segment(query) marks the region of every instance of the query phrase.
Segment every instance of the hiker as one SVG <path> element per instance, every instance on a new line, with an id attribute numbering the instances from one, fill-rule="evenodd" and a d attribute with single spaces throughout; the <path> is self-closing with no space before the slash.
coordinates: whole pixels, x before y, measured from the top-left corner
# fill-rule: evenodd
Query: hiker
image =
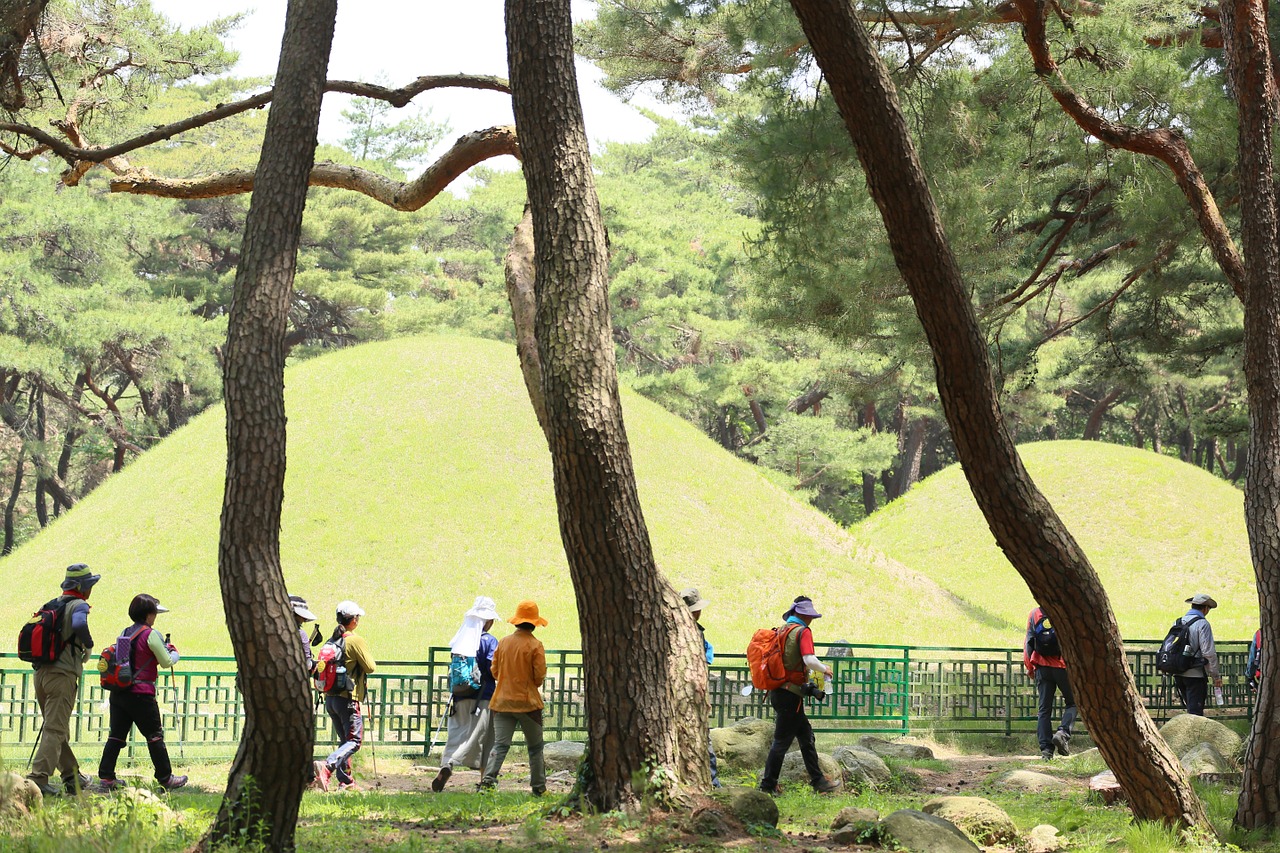
<path id="1" fill-rule="evenodd" d="M 301 638 L 309 676 L 315 676 L 316 666 L 312 647 L 319 645 L 322 640 L 318 624 L 313 628 L 313 633 L 309 636 L 304 626 L 309 622 L 318 622 L 318 618 L 309 610 L 307 602 L 301 596 L 289 595 L 290 608 L 298 626 Z"/>
<path id="2" fill-rule="evenodd" d="M 1215 688 L 1215 694 L 1220 693 L 1223 684 L 1211 626 L 1207 618 L 1208 612 L 1217 606 L 1217 602 L 1207 594 L 1197 594 L 1185 600 L 1191 607 L 1181 620 L 1188 633 L 1186 653 L 1198 659 L 1197 664 L 1184 672 L 1174 676 L 1176 686 L 1187 713 L 1203 716 L 1209 679 L 1212 678 Z"/>
<path id="3" fill-rule="evenodd" d="M 157 781 L 165 790 L 174 790 L 187 785 L 188 776 L 174 774 L 165 742 L 162 718 L 156 696 L 156 685 L 160 667 L 172 668 L 181 657 L 175 647 L 153 627 L 158 614 L 168 612 L 153 595 L 139 594 L 132 599 L 128 609 L 131 625 L 120 634 L 117 644 L 129 644 L 133 682 L 127 689 L 113 689 L 109 691 L 109 736 L 104 747 L 98 771 L 98 792 L 108 792 L 124 785 L 116 777 L 116 763 L 134 725 L 145 739 Z"/>
<path id="4" fill-rule="evenodd" d="M 807 693 L 806 672 L 813 672 L 831 676 L 833 670 L 816 657 L 811 626 L 812 621 L 821 617 L 808 596 L 798 596 L 789 610 L 783 616 L 785 623 L 776 630 L 786 636 L 783 640 L 783 663 L 786 670 L 794 679 L 777 689 L 770 690 L 769 698 L 776 714 L 774 735 L 759 785 L 760 790 L 775 795 L 781 792 L 777 784 L 785 756 L 793 741 L 798 739 L 802 756 L 814 790 L 822 794 L 838 789 L 840 783 L 826 779 L 821 770 L 813 730 L 805 712 L 803 700 Z"/>
<path id="5" fill-rule="evenodd" d="M 1055 753 L 1065 756 L 1069 755 L 1068 745 L 1073 724 L 1078 716 L 1066 668 L 1054 628 L 1041 607 L 1037 605 L 1029 614 L 1024 642 L 1024 664 L 1028 677 L 1033 679 L 1037 690 L 1038 702 L 1037 710 L 1038 716 L 1037 735 L 1043 761 L 1051 761 Z M 1065 707 L 1057 731 L 1052 730 L 1052 712 L 1056 692 L 1061 692 Z"/>
<path id="6" fill-rule="evenodd" d="M 710 665 L 714 659 L 714 650 L 712 644 L 706 639 L 705 628 L 700 621 L 700 615 L 708 602 L 700 596 L 699 591 L 695 588 L 687 588 L 680 593 L 682 599 L 694 620 L 702 639 L 706 661 Z M 708 737 L 709 756 L 711 781 L 714 788 L 721 788 L 722 785 L 718 777 L 717 759 L 714 750 L 714 746 Z"/>
<path id="7" fill-rule="evenodd" d="M 79 765 L 69 745 L 70 717 L 76 701 L 84 664 L 92 653 L 93 641 L 87 622 L 90 606 L 86 601 L 101 575 L 91 573 L 87 564 L 79 563 L 68 566 L 61 587 L 61 595 L 47 603 L 24 628 L 19 638 L 19 655 L 32 663 L 35 695 L 43 720 L 31 771 L 26 778 L 34 782 L 44 796 L 58 795 L 59 791 L 49 783 L 55 768 L 61 775 L 64 792 L 73 794 L 86 788 L 92 780 L 79 772 Z M 23 634 L 52 632 L 46 637 L 36 637 L 36 646 L 29 655 L 23 655 Z"/>
<path id="8" fill-rule="evenodd" d="M 364 726 L 361 703 L 367 696 L 367 676 L 375 672 L 376 666 L 364 638 L 355 633 L 361 618 L 366 613 L 354 601 L 344 600 L 337 605 L 336 612 L 337 625 L 327 644 L 340 645 L 341 656 L 334 664 L 344 675 L 325 696 L 325 707 L 333 723 L 339 745 L 324 761 L 314 761 L 314 784 L 322 790 L 328 791 L 332 776 L 337 774 L 340 791 L 357 790 L 351 767 L 351 758 L 359 749 L 363 740 Z"/>
<path id="9" fill-rule="evenodd" d="M 1250 691 L 1258 691 L 1261 678 L 1261 633 L 1260 628 L 1256 631 L 1254 639 L 1249 643 L 1246 669 L 1247 677 L 1247 684 Z"/>
<path id="10" fill-rule="evenodd" d="M 549 623 L 539 615 L 537 603 L 529 599 L 518 603 L 515 614 L 507 621 L 516 626 L 516 631 L 499 642 L 493 656 L 491 667 L 497 685 L 489 703 L 495 734 L 494 744 L 478 789 L 483 790 L 494 788 L 517 727 L 523 731 L 528 754 L 533 796 L 542 796 L 546 789 L 543 728 L 543 701 L 539 691 L 546 674 L 545 650 L 542 643 L 533 636 L 535 627 L 544 627 Z"/>
<path id="11" fill-rule="evenodd" d="M 494 600 L 486 596 L 479 596 L 465 616 L 463 630 L 467 630 L 468 625 L 481 620 L 478 635 L 469 634 L 461 646 L 457 635 L 451 645 L 452 650 L 468 651 L 474 638 L 476 644 L 473 655 L 480 679 L 479 692 L 474 701 L 473 720 L 468 738 L 451 752 L 446 748 L 439 771 L 431 785 L 433 792 L 442 792 L 456 765 L 484 770 L 491 755 L 495 737 L 490 704 L 496 684 L 492 669 L 493 657 L 499 642 L 489 631 L 498 617 Z M 453 713 L 458 714 L 456 693 L 453 702 Z M 452 729 L 452 716 L 449 723 Z"/>

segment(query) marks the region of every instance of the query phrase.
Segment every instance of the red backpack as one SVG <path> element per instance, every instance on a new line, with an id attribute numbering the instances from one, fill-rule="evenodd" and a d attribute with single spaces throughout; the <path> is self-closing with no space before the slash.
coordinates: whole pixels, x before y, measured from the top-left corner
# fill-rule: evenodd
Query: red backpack
<path id="1" fill-rule="evenodd" d="M 131 633 L 127 630 L 119 636 L 115 642 L 103 648 L 100 654 L 97 668 L 99 673 L 101 686 L 106 689 L 115 690 L 129 690 L 135 683 L 135 671 L 132 664 L 133 642 L 139 636 L 145 631 L 151 631 L 150 627 L 142 625 Z"/>
<path id="2" fill-rule="evenodd" d="M 765 690 L 778 689 L 789 683 L 802 684 L 806 677 L 803 672 L 791 672 L 786 670 L 783 659 L 783 651 L 787 640 L 793 630 L 802 627 L 793 623 L 789 623 L 779 628 L 759 629 L 753 635 L 746 650 L 753 686 L 758 689 Z"/>
<path id="3" fill-rule="evenodd" d="M 17 648 L 19 658 L 23 661 L 35 664 L 51 664 L 57 661 L 66 644 L 62 637 L 62 624 L 67 604 L 59 598 L 50 601 L 33 614 L 32 618 L 20 629 Z"/>
<path id="4" fill-rule="evenodd" d="M 318 691 L 325 695 L 352 691 L 356 687 L 347 669 L 346 662 L 346 634 L 341 637 L 331 639 L 324 644 L 316 658 L 316 665 L 314 679 Z"/>

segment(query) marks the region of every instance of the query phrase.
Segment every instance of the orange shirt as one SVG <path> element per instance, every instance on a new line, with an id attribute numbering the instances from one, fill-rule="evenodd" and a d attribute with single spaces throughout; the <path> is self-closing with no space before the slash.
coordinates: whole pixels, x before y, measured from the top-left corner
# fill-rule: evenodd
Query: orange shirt
<path id="1" fill-rule="evenodd" d="M 494 654 L 491 666 L 492 672 L 497 681 L 496 688 L 489 704 L 490 711 L 499 712 L 520 713 L 541 709 L 545 706 L 539 691 L 546 675 L 545 649 L 540 640 L 536 639 L 531 631 L 518 630 L 501 640 Z"/>

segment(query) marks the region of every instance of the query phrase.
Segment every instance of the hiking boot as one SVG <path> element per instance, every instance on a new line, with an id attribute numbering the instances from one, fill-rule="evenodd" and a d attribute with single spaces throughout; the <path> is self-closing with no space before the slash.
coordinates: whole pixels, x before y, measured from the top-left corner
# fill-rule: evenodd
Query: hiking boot
<path id="1" fill-rule="evenodd" d="M 1041 753 L 1042 760 L 1047 761 L 1051 761 L 1054 756 L 1054 751 L 1051 749 L 1043 749 Z"/>
<path id="2" fill-rule="evenodd" d="M 88 789 L 93 793 L 104 794 L 108 794 L 125 787 L 125 783 L 118 779 L 100 779 Z"/>
<path id="3" fill-rule="evenodd" d="M 63 777 L 64 792 L 67 794 L 74 794 L 78 792 L 86 791 L 90 790 L 92 783 L 91 778 L 83 773 L 76 776 Z"/>
<path id="4" fill-rule="evenodd" d="M 161 787 L 168 791 L 172 791 L 184 787 L 188 781 L 188 777 L 184 775 L 170 775 L 167 779 L 159 783 Z"/>
<path id="5" fill-rule="evenodd" d="M 438 793 L 442 791 L 452 774 L 452 769 L 450 765 L 444 765 L 439 770 L 437 774 L 431 783 L 431 787 L 432 791 Z"/>
<path id="6" fill-rule="evenodd" d="M 354 781 L 350 782 L 340 782 L 338 789 L 339 792 L 358 792 L 361 790 Z"/>
<path id="7" fill-rule="evenodd" d="M 1052 741 L 1057 753 L 1063 756 L 1068 756 L 1070 753 L 1068 747 L 1070 735 L 1064 730 L 1059 729 L 1052 737 Z"/>
<path id="8" fill-rule="evenodd" d="M 782 794 L 782 789 L 777 785 L 770 787 L 761 786 L 759 790 L 772 796 L 776 797 Z"/>
<path id="9" fill-rule="evenodd" d="M 842 787 L 840 782 L 825 777 L 819 781 L 813 784 L 814 791 L 818 793 L 831 793 L 837 791 Z"/>
<path id="10" fill-rule="evenodd" d="M 488 779 L 483 779 L 476 785 L 476 791 L 482 793 L 496 791 L 497 785 L 496 780 Z"/>
<path id="11" fill-rule="evenodd" d="M 60 796 L 62 791 L 51 784 L 47 779 L 43 781 L 34 777 L 28 776 L 27 779 L 35 784 L 40 791 L 43 797 L 53 797 Z"/>
<path id="12" fill-rule="evenodd" d="M 546 792 L 546 787 L 531 787 L 531 792 L 534 797 L 542 797 Z"/>
<path id="13" fill-rule="evenodd" d="M 333 772 L 325 762 L 317 760 L 314 764 L 315 777 L 313 783 L 318 788 L 322 791 L 328 792 L 331 777 Z"/>

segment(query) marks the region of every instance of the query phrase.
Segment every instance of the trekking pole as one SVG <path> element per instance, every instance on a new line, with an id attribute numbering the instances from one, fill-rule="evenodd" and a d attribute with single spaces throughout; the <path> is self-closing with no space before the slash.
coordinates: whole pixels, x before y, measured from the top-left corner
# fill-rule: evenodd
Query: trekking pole
<path id="1" fill-rule="evenodd" d="M 434 733 L 428 750 L 427 757 L 429 757 L 431 753 L 435 748 L 437 740 L 444 726 L 445 722 L 452 711 L 454 696 L 450 694 L 447 704 Z"/>
<path id="2" fill-rule="evenodd" d="M 179 715 L 180 723 L 178 742 L 180 756 L 180 760 L 185 766 L 185 738 L 183 735 L 186 729 L 186 709 L 184 704 L 183 713 Z M 178 706 L 173 667 L 171 665 L 168 669 L 168 686 L 173 692 L 175 700 L 174 704 L 175 714 Z M 170 642 L 170 634 L 166 633 L 164 639 L 167 648 Z"/>
<path id="3" fill-rule="evenodd" d="M 30 770 L 37 750 L 43 735 L 44 725 L 44 721 L 42 718 L 42 723 L 27 763 L 27 769 Z"/>
<path id="4" fill-rule="evenodd" d="M 373 723 L 373 712 L 372 714 L 373 703 L 370 703 L 370 707 L 369 724 L 366 728 L 372 733 L 369 739 L 370 754 L 372 759 L 375 787 L 380 787 L 381 785 L 377 767 L 375 742 L 376 740 L 376 727 Z"/>

